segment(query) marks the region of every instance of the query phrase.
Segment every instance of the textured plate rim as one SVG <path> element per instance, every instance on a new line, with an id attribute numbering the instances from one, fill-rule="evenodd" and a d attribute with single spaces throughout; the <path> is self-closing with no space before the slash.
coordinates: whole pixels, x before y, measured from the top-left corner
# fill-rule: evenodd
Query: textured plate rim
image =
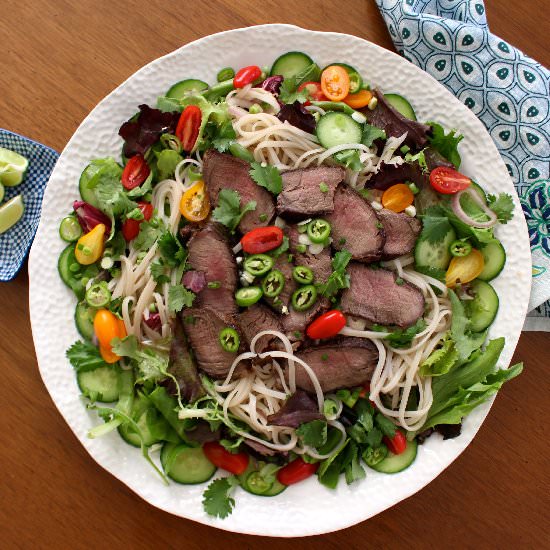
<path id="1" fill-rule="evenodd" d="M 436 471 L 430 474 L 429 479 L 416 480 L 399 493 L 399 497 L 377 506 L 375 510 L 365 513 L 361 512 L 348 515 L 341 514 L 330 524 L 305 525 L 299 529 L 294 528 L 288 532 L 276 532 L 264 525 L 255 527 L 249 516 L 246 525 L 233 524 L 230 518 L 223 520 L 186 514 L 184 509 L 175 510 L 147 497 L 127 479 L 113 471 L 113 467 L 102 462 L 90 442 L 79 433 L 72 419 L 63 411 L 62 404 L 53 397 L 54 389 L 50 385 L 50 369 L 41 358 L 44 354 L 38 329 L 38 277 L 34 276 L 40 257 L 39 244 L 42 234 L 46 232 L 46 222 L 41 218 L 36 239 L 31 250 L 29 265 L 30 290 L 29 295 L 32 328 L 41 375 L 54 403 L 75 435 L 98 464 L 151 504 L 172 514 L 230 531 L 250 534 L 286 537 L 315 535 L 343 529 L 365 520 L 407 498 L 421 489 L 436 477 L 464 451 L 479 429 L 491 406 L 493 399 L 470 416 L 465 423 L 468 428 L 458 440 L 446 442 L 452 455 L 451 459 L 446 459 L 439 464 L 436 455 L 432 456 Z M 69 141 L 61 156 L 60 161 L 78 138 L 79 132 L 101 107 L 108 102 L 130 81 L 153 65 L 184 54 L 185 50 L 193 46 L 219 40 L 227 35 L 265 30 L 282 33 L 289 32 L 319 37 L 323 40 L 328 40 L 332 37 L 340 37 L 363 42 L 398 65 L 406 62 L 409 70 L 422 79 L 438 86 L 449 102 L 460 103 L 451 93 L 446 90 L 432 77 L 396 54 L 361 38 L 341 33 L 312 31 L 292 25 L 280 24 L 268 24 L 225 31 L 198 39 L 145 65 L 121 84 L 101 101 L 83 121 Z M 528 266 L 522 264 L 520 273 L 528 287 L 523 293 L 519 302 L 520 321 L 514 323 L 518 330 L 507 336 L 507 359 L 500 366 L 507 366 L 518 341 L 523 319 L 526 315 L 531 277 L 524 278 Z M 502 174 L 507 170 L 483 124 L 464 105 L 460 104 L 463 114 L 485 139 Z M 523 218 L 518 222 L 523 244 L 514 255 L 526 257 L 525 252 L 529 250 L 526 224 Z M 63 163 L 58 161 L 52 177 L 63 168 Z M 507 175 L 509 193 L 514 189 L 511 180 Z M 48 189 L 46 189 L 44 205 L 48 204 Z M 517 194 L 513 191 L 516 207 L 519 203 Z M 304 492 L 311 484 L 304 483 Z M 242 499 L 247 496 L 239 493 L 238 498 Z"/>

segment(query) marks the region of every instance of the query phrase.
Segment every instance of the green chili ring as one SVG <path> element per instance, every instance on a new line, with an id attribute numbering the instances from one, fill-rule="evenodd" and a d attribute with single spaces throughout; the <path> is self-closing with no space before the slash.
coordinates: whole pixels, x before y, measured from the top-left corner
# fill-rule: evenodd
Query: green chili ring
<path id="1" fill-rule="evenodd" d="M 291 302 L 293 307 L 295 311 L 304 311 L 311 308 L 314 304 L 317 298 L 317 291 L 314 285 L 308 285 L 301 287 L 292 294 Z"/>
<path id="2" fill-rule="evenodd" d="M 265 254 L 255 254 L 247 257 L 244 261 L 244 269 L 249 273 L 254 276 L 261 276 L 269 272 L 272 268 L 274 264 L 274 260 L 272 257 Z"/>
<path id="3" fill-rule="evenodd" d="M 219 342 L 222 348 L 226 351 L 231 353 L 235 353 L 239 349 L 240 341 L 239 335 L 235 329 L 231 327 L 226 327 L 220 331 L 219 336 Z"/>
<path id="4" fill-rule="evenodd" d="M 472 245 L 468 242 L 464 240 L 455 240 L 450 246 L 449 250 L 453 257 L 463 257 L 467 256 L 471 253 L 472 249 Z"/>
<path id="5" fill-rule="evenodd" d="M 329 222 L 323 219 L 315 219 L 310 222 L 307 227 L 307 234 L 309 238 L 312 242 L 316 244 L 325 243 L 330 236 L 331 230 L 331 226 Z"/>
<path id="6" fill-rule="evenodd" d="M 306 285 L 312 283 L 314 279 L 314 275 L 312 270 L 308 267 L 304 266 L 296 266 L 293 270 L 292 276 L 297 283 Z"/>
<path id="7" fill-rule="evenodd" d="M 254 286 L 238 289 L 235 294 L 236 304 L 242 307 L 248 307 L 256 303 L 262 297 L 263 293 L 261 288 Z"/>
<path id="8" fill-rule="evenodd" d="M 263 294 L 267 297 L 274 298 L 278 296 L 282 291 L 285 285 L 285 280 L 284 276 L 280 270 L 274 269 L 264 278 L 262 282 L 262 286 Z"/>

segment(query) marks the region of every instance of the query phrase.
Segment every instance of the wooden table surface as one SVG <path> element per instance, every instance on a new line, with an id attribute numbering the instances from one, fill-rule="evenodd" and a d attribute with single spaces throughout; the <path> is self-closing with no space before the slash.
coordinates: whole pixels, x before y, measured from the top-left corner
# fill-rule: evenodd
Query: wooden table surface
<path id="1" fill-rule="evenodd" d="M 0 23 L 2 50 L 0 57 L 0 125 L 62 150 L 82 119 L 104 96 L 144 64 L 196 38 L 227 29 L 272 22 L 287 22 L 313 29 L 351 33 L 392 49 L 390 38 L 373 0 L 323 1 L 255 0 L 161 1 L 60 0 L 13 2 L 2 0 Z M 33 347 L 28 314 L 28 284 L 26 267 L 13 282 L 0 284 L 1 321 L 0 352 L 0 431 L 4 439 L 0 452 L 0 548 L 216 548 L 289 548 L 294 541 L 259 538 L 228 533 L 169 515 L 148 505 L 96 464 L 77 441 L 54 406 L 40 379 Z M 514 359 L 525 361 L 525 373 L 504 388 L 474 442 L 444 473 L 418 494 L 366 522 L 341 532 L 297 541 L 301 548 L 545 548 L 550 540 L 547 519 L 549 500 L 548 430 L 543 414 L 548 412 L 550 389 L 548 381 L 550 334 L 523 333 Z M 550 58 L 547 42 L 549 28 L 546 0 L 486 0 L 489 23 L 494 32 L 548 66 Z"/>

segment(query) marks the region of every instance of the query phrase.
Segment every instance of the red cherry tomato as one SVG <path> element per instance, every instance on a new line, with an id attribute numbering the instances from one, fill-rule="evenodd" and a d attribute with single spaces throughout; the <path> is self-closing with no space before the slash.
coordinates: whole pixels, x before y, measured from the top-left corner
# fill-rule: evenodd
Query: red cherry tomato
<path id="1" fill-rule="evenodd" d="M 123 171 L 121 179 L 125 189 L 130 190 L 141 185 L 148 177 L 151 171 L 143 155 L 139 153 L 129 159 Z"/>
<path id="2" fill-rule="evenodd" d="M 306 89 L 311 99 L 315 101 L 327 101 L 326 97 L 322 91 L 321 84 L 318 82 L 309 81 L 301 84 L 298 88 L 298 92 Z"/>
<path id="3" fill-rule="evenodd" d="M 320 463 L 305 463 L 302 458 L 299 457 L 291 462 L 280 470 L 277 475 L 277 478 L 280 483 L 284 485 L 289 485 L 297 483 L 306 479 L 316 473 Z"/>
<path id="4" fill-rule="evenodd" d="M 407 442 L 406 438 L 400 430 L 396 430 L 394 437 L 390 438 L 388 436 L 384 436 L 383 440 L 390 452 L 396 455 L 403 453 L 407 447 Z"/>
<path id="5" fill-rule="evenodd" d="M 259 66 L 248 66 L 239 70 L 236 74 L 233 80 L 233 84 L 235 88 L 242 88 L 260 78 L 262 72 Z"/>
<path id="6" fill-rule="evenodd" d="M 430 185 L 438 192 L 444 194 L 453 194 L 463 190 L 470 186 L 472 182 L 471 179 L 452 168 L 441 166 L 431 171 L 430 176 Z"/>
<path id="7" fill-rule="evenodd" d="M 203 445 L 204 453 L 210 462 L 216 466 L 236 475 L 240 475 L 247 469 L 249 462 L 249 458 L 247 454 L 243 453 L 239 453 L 233 454 L 226 450 L 222 445 L 217 442 L 208 442 Z"/>
<path id="8" fill-rule="evenodd" d="M 188 105 L 183 111 L 178 122 L 176 130 L 176 134 L 182 145 L 182 149 L 187 152 L 190 152 L 193 148 L 198 137 L 202 119 L 202 111 L 197 105 Z"/>
<path id="9" fill-rule="evenodd" d="M 139 235 L 140 225 L 143 220 L 126 219 L 122 226 L 122 232 L 125 239 L 128 243 Z M 153 208 L 152 204 L 143 202 L 137 202 L 138 206 L 144 216 L 144 220 L 148 221 L 151 219 L 153 212 Z"/>
<path id="10" fill-rule="evenodd" d="M 279 227 L 273 226 L 267 226 L 254 229 L 243 236 L 241 240 L 241 244 L 243 249 L 246 253 L 253 254 L 263 253 L 276 248 L 283 242 L 283 232 Z"/>
<path id="11" fill-rule="evenodd" d="M 318 317 L 308 326 L 306 332 L 309 337 L 313 339 L 319 339 L 332 337 L 339 333 L 346 323 L 346 318 L 342 312 L 338 310 L 331 310 Z"/>

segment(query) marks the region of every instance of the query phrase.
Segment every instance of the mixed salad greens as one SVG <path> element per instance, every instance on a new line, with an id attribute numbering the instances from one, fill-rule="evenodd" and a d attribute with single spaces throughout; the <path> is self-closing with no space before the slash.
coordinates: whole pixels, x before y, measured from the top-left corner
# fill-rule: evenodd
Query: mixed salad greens
<path id="1" fill-rule="evenodd" d="M 203 496 L 207 514 L 226 518 L 234 506 L 233 492 L 237 485 L 256 495 L 273 496 L 315 473 L 324 486 L 335 488 L 342 473 L 348 484 L 366 477 L 367 467 L 385 473 L 397 473 L 415 461 L 418 443 L 435 429 L 448 437 L 458 435 L 463 417 L 491 396 L 506 382 L 521 372 L 522 364 L 503 370 L 495 369 L 505 341 L 502 337 L 486 342 L 487 331 L 498 311 L 498 296 L 489 282 L 502 271 L 507 255 L 494 233 L 496 222 L 505 223 L 512 218 L 513 202 L 508 194 L 488 195 L 468 177 L 458 172 L 461 161 L 458 146 L 462 137 L 455 129 L 448 132 L 438 123 L 429 123 L 428 143 L 419 148 L 413 139 L 418 127 L 412 106 L 403 96 L 372 91 L 360 73 L 348 64 L 334 63 L 322 70 L 307 54 L 292 51 L 278 58 L 270 69 L 251 66 L 235 72 L 230 67 L 221 70 L 213 87 L 198 79 L 180 80 L 158 99 L 156 109 L 142 104 L 137 114 L 122 125 L 119 132 L 124 141 L 120 163 L 113 158 L 95 159 L 83 170 L 79 183 L 81 198 L 60 225 L 60 237 L 68 243 L 58 261 L 60 276 L 77 297 L 75 321 L 82 338 L 66 352 L 89 408 L 96 410 L 105 423 L 90 430 L 90 437 L 97 437 L 116 429 L 126 442 L 139 448 L 162 478 L 186 484 L 209 481 L 219 467 L 232 474 L 211 482 Z M 360 192 L 368 203 L 421 218 L 423 228 L 414 250 L 415 269 L 447 285 L 452 306 L 452 328 L 420 367 L 420 375 L 432 377 L 433 402 L 423 428 L 406 434 L 369 402 L 369 385 L 340 390 L 324 401 L 324 414 L 329 419 L 342 407 L 340 419 L 346 430 L 345 442 L 340 446 L 341 433 L 321 418 L 301 423 L 295 431 L 303 443 L 330 457 L 320 460 L 305 455 L 262 454 L 244 444 L 244 438 L 235 432 L 250 432 L 251 428 L 232 415 L 227 421 L 207 375 L 195 372 L 160 333 L 161 320 L 154 304 L 149 305 L 143 322 L 160 337 L 142 342 L 127 333 L 122 318 L 122 297 L 113 299 L 108 282 L 121 275 L 121 259 L 131 243 L 141 262 L 155 242 L 161 254 L 149 268 L 157 285 L 169 284 L 167 309 L 174 315 L 193 305 L 197 295 L 194 284 L 170 284 L 175 269 L 177 282 L 189 271 L 188 252 L 179 232 L 171 232 L 151 204 L 153 187 L 165 178 L 173 178 L 178 165 L 189 156 L 212 148 L 250 162 L 250 174 L 255 183 L 276 196 L 283 188 L 278 168 L 256 162 L 252 153 L 238 142 L 226 101 L 227 93 L 251 84 L 272 92 L 282 106 L 277 118 L 317 136 L 318 142 L 327 149 L 348 142 L 382 146 L 392 131 L 410 136 L 400 149 L 403 160 L 398 173 L 377 173 L 379 188 L 369 187 Z M 233 233 L 245 215 L 257 208 L 254 200 L 242 205 L 238 192 L 223 189 L 213 209 L 200 173 L 189 171 L 196 184 L 184 193 L 180 205 L 183 228 L 211 217 Z M 311 285 L 313 275 L 304 268 L 293 274 L 296 281 L 335 301 L 339 291 L 350 286 L 346 269 L 351 255 L 344 250 L 334 256 L 332 274 L 320 288 Z M 273 268 L 273 259 L 289 250 L 286 237 L 264 258 L 245 261 L 245 269 L 255 277 L 264 277 L 259 293 L 269 298 L 281 282 Z M 414 326 L 401 329 L 390 327 L 387 342 L 397 348 L 407 348 L 426 325 L 421 318 Z M 337 311 L 311 329 L 316 339 L 335 335 L 346 322 Z M 331 161 L 358 173 L 363 167 L 358 150 L 347 149 L 333 154 Z M 330 234 L 330 225 L 320 220 L 307 230 L 312 243 L 325 241 Z M 238 335 L 228 330 L 220 336 L 220 345 L 227 351 L 238 349 Z M 246 286 L 237 291 L 236 304 L 245 308 L 258 300 Z M 379 103 L 393 116 L 391 124 L 376 126 Z M 150 455 L 160 448 L 160 469 Z M 263 111 L 261 103 L 250 106 L 249 113 Z M 388 331 L 388 327 L 373 326 L 373 330 Z M 418 396 L 411 393 L 410 409 Z"/>

